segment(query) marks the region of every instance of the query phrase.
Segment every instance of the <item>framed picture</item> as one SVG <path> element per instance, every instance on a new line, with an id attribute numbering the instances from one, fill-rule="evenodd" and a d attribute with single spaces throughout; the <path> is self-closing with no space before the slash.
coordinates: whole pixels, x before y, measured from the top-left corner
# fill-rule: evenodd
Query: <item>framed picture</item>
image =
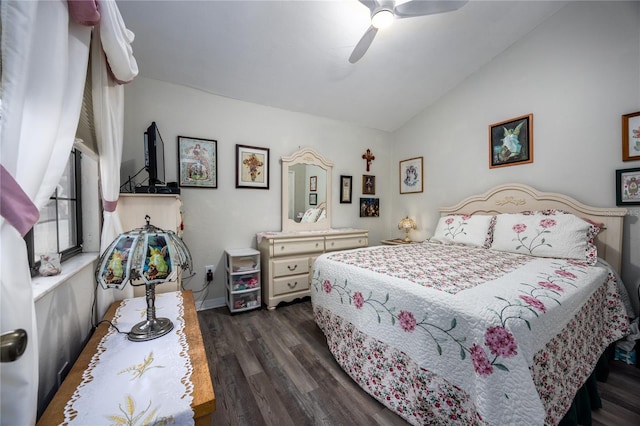
<path id="1" fill-rule="evenodd" d="M 375 176 L 371 175 L 363 175 L 362 178 L 362 194 L 373 195 L 375 195 Z"/>
<path id="2" fill-rule="evenodd" d="M 352 176 L 340 175 L 340 203 L 352 203 Z"/>
<path id="3" fill-rule="evenodd" d="M 269 149 L 265 148 L 250 146 L 236 144 L 236 188 L 246 188 L 269 189 Z"/>
<path id="4" fill-rule="evenodd" d="M 217 188 L 217 141 L 183 136 L 178 136 L 179 186 L 184 187 Z"/>
<path id="5" fill-rule="evenodd" d="M 528 114 L 501 122 L 489 125 L 489 168 L 494 168 L 533 163 L 533 114 Z"/>
<path id="6" fill-rule="evenodd" d="M 412 193 L 418 193 L 423 192 L 424 181 L 423 172 L 423 157 L 418 157 L 409 159 L 399 162 L 399 170 L 400 192 L 401 194 Z"/>
<path id="7" fill-rule="evenodd" d="M 622 116 L 622 145 L 623 161 L 629 161 L 640 160 L 640 112 L 634 112 L 636 113 L 627 114 Z"/>
<path id="8" fill-rule="evenodd" d="M 616 206 L 635 205 L 640 205 L 640 168 L 633 168 L 627 169 L 616 170 Z"/>
<path id="9" fill-rule="evenodd" d="M 379 217 L 379 198 L 360 198 L 360 217 Z"/>
<path id="10" fill-rule="evenodd" d="M 309 196 L 309 205 L 315 206 L 316 204 L 317 206 L 317 193 L 310 193 Z"/>
<path id="11" fill-rule="evenodd" d="M 310 186 L 309 184 L 310 191 L 317 191 L 317 176 L 311 176 L 310 179 Z"/>

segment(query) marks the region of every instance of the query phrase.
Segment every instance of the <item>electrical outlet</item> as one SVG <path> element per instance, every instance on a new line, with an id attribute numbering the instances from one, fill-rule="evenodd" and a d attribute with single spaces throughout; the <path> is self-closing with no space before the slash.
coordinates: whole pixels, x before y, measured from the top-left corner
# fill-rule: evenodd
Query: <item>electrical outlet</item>
<path id="1" fill-rule="evenodd" d="M 204 283 L 207 284 L 212 281 L 213 281 L 213 277 L 215 273 L 215 265 L 206 265 L 205 268 L 204 279 Z"/>

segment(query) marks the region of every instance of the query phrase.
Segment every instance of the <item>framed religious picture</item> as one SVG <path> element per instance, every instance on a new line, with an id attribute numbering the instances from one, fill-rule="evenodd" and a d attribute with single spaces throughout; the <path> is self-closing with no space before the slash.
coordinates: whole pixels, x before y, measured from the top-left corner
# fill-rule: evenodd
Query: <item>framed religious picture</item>
<path id="1" fill-rule="evenodd" d="M 627 169 L 616 170 L 616 206 L 636 205 L 640 205 L 640 168 L 633 168 Z"/>
<path id="2" fill-rule="evenodd" d="M 375 176 L 369 175 L 363 175 L 362 178 L 362 194 L 365 195 L 375 195 Z"/>
<path id="3" fill-rule="evenodd" d="M 500 122 L 489 125 L 489 168 L 494 168 L 533 163 L 533 114 L 528 114 Z"/>
<path id="4" fill-rule="evenodd" d="M 379 209 L 379 198 L 360 198 L 360 217 L 379 217 L 380 214 Z"/>
<path id="5" fill-rule="evenodd" d="M 410 158 L 412 159 L 403 160 L 399 162 L 399 170 L 400 194 L 413 193 L 418 193 L 423 192 L 424 183 L 423 170 L 423 157 Z"/>
<path id="6" fill-rule="evenodd" d="M 340 175 L 340 203 L 352 203 L 352 176 Z"/>
<path id="7" fill-rule="evenodd" d="M 310 179 L 309 189 L 313 192 L 317 191 L 317 176 L 311 176 Z"/>
<path id="8" fill-rule="evenodd" d="M 236 144 L 236 188 L 244 188 L 269 189 L 269 149 L 259 147 L 242 145 Z"/>
<path id="9" fill-rule="evenodd" d="M 640 160 L 640 112 L 634 112 L 636 113 L 627 114 L 622 116 L 622 161 L 636 161 Z"/>
<path id="10" fill-rule="evenodd" d="M 178 136 L 179 186 L 184 187 L 217 188 L 217 141 L 183 136 Z"/>
<path id="11" fill-rule="evenodd" d="M 318 204 L 317 199 L 317 193 L 310 193 L 309 196 L 309 205 L 314 206 Z"/>

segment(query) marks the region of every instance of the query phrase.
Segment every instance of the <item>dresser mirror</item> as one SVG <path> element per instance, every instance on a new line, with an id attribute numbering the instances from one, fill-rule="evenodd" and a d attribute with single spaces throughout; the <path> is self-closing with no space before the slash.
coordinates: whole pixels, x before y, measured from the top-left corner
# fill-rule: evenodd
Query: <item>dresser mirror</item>
<path id="1" fill-rule="evenodd" d="M 309 148 L 304 148 L 288 156 L 282 157 L 282 231 L 286 232 L 293 231 L 305 231 L 331 229 L 331 205 L 332 163 L 323 158 L 319 153 Z"/>

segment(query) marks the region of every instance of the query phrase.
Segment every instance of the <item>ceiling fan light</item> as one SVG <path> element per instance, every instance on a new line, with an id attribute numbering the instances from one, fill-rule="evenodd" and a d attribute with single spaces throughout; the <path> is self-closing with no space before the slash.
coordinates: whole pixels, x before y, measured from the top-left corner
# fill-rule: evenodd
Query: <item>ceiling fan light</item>
<path id="1" fill-rule="evenodd" d="M 387 9 L 382 9 L 373 14 L 371 21 L 371 25 L 376 28 L 381 29 L 385 28 L 391 25 L 393 21 L 394 17 L 393 13 Z"/>

